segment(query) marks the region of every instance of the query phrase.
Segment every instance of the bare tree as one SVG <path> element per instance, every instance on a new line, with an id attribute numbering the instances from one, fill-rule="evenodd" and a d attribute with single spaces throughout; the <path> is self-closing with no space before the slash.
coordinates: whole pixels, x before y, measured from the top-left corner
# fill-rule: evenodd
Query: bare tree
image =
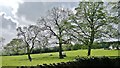
<path id="1" fill-rule="evenodd" d="M 47 31 L 48 29 L 50 36 L 55 36 L 57 41 L 56 40 L 56 44 L 59 44 L 59 57 L 60 59 L 63 58 L 62 53 L 62 44 L 64 44 L 64 40 L 65 41 L 63 36 L 67 35 L 66 34 L 66 30 L 65 32 L 66 28 L 66 27 L 65 23 L 69 17 L 69 16 L 71 13 L 71 11 L 67 9 L 55 7 L 56 8 L 54 8 L 51 10 L 49 10 L 48 15 L 45 17 L 43 18 L 42 16 L 38 21 L 39 25 L 41 25 L 46 28 Z"/>
<path id="2" fill-rule="evenodd" d="M 28 57 L 29 60 L 32 61 L 32 59 L 30 55 L 32 51 L 35 46 L 35 43 L 37 39 L 38 34 L 39 34 L 41 29 L 38 29 L 40 28 L 35 25 L 31 25 L 27 27 L 19 27 L 17 28 L 18 34 L 17 34 L 19 38 L 21 38 L 24 42 L 26 45 Z"/>
<path id="3" fill-rule="evenodd" d="M 39 47 L 44 49 L 45 48 L 49 45 L 49 41 L 48 43 L 50 36 L 49 37 L 48 32 L 46 32 L 42 31 L 41 34 L 39 34 L 38 38 L 37 36 L 38 40 L 38 44 L 37 44 Z M 42 29 L 46 30 L 43 28 L 42 28 Z"/>

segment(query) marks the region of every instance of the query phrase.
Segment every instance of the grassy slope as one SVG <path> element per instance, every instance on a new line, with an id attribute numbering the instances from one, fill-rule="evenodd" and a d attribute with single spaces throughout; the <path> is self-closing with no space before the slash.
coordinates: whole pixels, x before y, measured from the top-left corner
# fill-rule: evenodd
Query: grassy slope
<path id="1" fill-rule="evenodd" d="M 28 66 L 40 64 L 47 63 L 47 64 L 54 63 L 63 62 L 72 61 L 75 57 L 79 55 L 80 56 L 86 56 L 87 54 L 87 50 L 77 50 L 73 51 L 66 51 L 67 57 L 64 59 L 58 59 L 58 52 L 51 53 L 53 54 L 53 56 L 49 56 L 49 54 L 52 54 L 50 53 L 37 54 L 33 54 L 31 55 L 33 59 L 32 63 L 31 61 L 30 63 L 28 59 L 27 60 L 27 55 L 13 56 L 3 56 L 2 59 L 2 66 L 22 66 L 20 65 L 25 66 L 23 65 Z M 116 50 L 100 50 L 96 49 L 98 50 L 92 50 L 92 54 L 90 55 L 95 56 L 118 56 L 118 51 Z"/>

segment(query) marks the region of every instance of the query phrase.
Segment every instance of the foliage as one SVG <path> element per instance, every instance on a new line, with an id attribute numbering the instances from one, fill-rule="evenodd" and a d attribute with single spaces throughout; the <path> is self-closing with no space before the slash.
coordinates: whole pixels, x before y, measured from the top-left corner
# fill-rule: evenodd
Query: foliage
<path id="1" fill-rule="evenodd" d="M 98 49 L 103 48 L 102 45 L 101 46 L 98 42 L 94 42 L 92 47 L 90 48 L 94 49 Z"/>
<path id="2" fill-rule="evenodd" d="M 88 49 L 88 46 L 87 46 L 83 44 L 77 44 L 73 45 L 67 44 L 68 45 L 63 45 L 63 50 L 68 51 L 73 50 L 84 49 Z M 101 45 L 96 42 L 95 41 L 91 47 L 93 49 L 98 49 L 103 48 L 106 46 L 102 47 L 102 45 Z M 106 48 L 110 48 L 108 47 L 106 47 Z"/>
<path id="3" fill-rule="evenodd" d="M 111 12 L 109 13 L 110 8 L 108 11 L 107 8 L 111 5 L 105 5 L 104 2 L 80 2 L 78 7 L 76 9 L 75 7 L 76 13 L 71 16 L 70 19 L 71 22 L 68 22 L 72 25 L 68 27 L 69 29 L 68 33 L 75 39 L 76 39 L 87 46 L 88 46 L 88 56 L 90 56 L 91 49 L 95 40 L 95 39 L 99 39 L 99 40 L 103 38 L 106 39 L 111 38 L 115 38 L 117 34 L 115 33 L 117 33 L 117 29 L 113 28 L 112 24 L 118 23 L 118 19 L 116 15 L 112 15 L 112 13 L 116 14 L 118 12 Z"/>
<path id="4" fill-rule="evenodd" d="M 4 52 L 3 50 L 4 54 L 9 55 L 15 55 L 24 54 L 25 52 L 25 45 L 23 41 L 21 40 L 23 39 L 18 39 L 14 38 L 16 39 L 12 39 L 12 41 L 5 46 L 4 47 Z"/>
<path id="5" fill-rule="evenodd" d="M 63 48 L 63 51 L 68 51 L 72 50 L 73 45 L 69 44 L 64 44 L 62 48 Z"/>
<path id="6" fill-rule="evenodd" d="M 32 54 L 45 53 L 54 52 L 58 52 L 59 51 L 59 47 L 57 46 L 53 47 L 46 48 L 48 47 L 44 48 L 37 48 L 33 49 Z"/>

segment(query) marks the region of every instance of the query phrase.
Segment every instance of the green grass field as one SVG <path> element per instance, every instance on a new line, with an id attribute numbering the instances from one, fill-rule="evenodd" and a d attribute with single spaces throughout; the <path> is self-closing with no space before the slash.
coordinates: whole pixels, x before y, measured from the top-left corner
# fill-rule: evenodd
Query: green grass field
<path id="1" fill-rule="evenodd" d="M 87 50 L 76 50 L 72 51 L 66 51 L 66 53 L 67 57 L 63 59 L 59 59 L 58 56 L 58 52 L 48 53 L 37 54 L 33 54 L 30 56 L 34 59 L 33 60 L 31 63 L 27 58 L 27 55 L 12 56 L 4 56 L 0 56 L 0 59 L 2 57 L 2 66 L 32 66 L 40 64 L 42 64 L 47 63 L 45 64 L 55 63 L 62 62 L 73 61 L 75 57 L 79 55 L 79 56 L 84 57 L 82 56 L 87 56 Z M 118 56 L 118 50 L 107 50 L 97 49 L 95 50 L 96 49 L 92 50 L 91 55 L 92 56 Z M 49 54 L 53 54 L 53 56 L 49 56 Z"/>

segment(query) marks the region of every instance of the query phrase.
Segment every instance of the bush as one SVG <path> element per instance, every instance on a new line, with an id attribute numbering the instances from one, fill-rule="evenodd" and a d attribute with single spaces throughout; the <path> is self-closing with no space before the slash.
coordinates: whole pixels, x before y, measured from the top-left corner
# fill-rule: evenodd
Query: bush
<path id="1" fill-rule="evenodd" d="M 76 44 L 72 46 L 72 50 L 76 50 L 81 49 L 81 48 L 80 44 Z"/>
<path id="2" fill-rule="evenodd" d="M 75 50 L 82 49 L 86 49 L 89 48 L 85 45 L 81 44 L 70 45 L 72 44 L 65 44 L 67 45 L 63 45 L 63 50 L 66 51 Z"/>
<path id="3" fill-rule="evenodd" d="M 33 49 L 32 54 L 43 53 L 56 52 L 60 51 L 59 50 L 59 48 L 60 47 L 57 46 L 48 48 L 47 47 L 45 48 L 37 48 Z"/>
<path id="4" fill-rule="evenodd" d="M 68 51 L 72 50 L 73 45 L 69 44 L 66 44 L 62 46 L 62 47 L 64 51 Z"/>
<path id="5" fill-rule="evenodd" d="M 94 42 L 92 48 L 93 49 L 100 49 L 101 48 L 101 44 L 100 46 L 97 42 Z"/>
<path id="6" fill-rule="evenodd" d="M 42 49 L 43 48 L 35 48 L 34 50 L 33 48 L 32 54 L 40 53 Z"/>

